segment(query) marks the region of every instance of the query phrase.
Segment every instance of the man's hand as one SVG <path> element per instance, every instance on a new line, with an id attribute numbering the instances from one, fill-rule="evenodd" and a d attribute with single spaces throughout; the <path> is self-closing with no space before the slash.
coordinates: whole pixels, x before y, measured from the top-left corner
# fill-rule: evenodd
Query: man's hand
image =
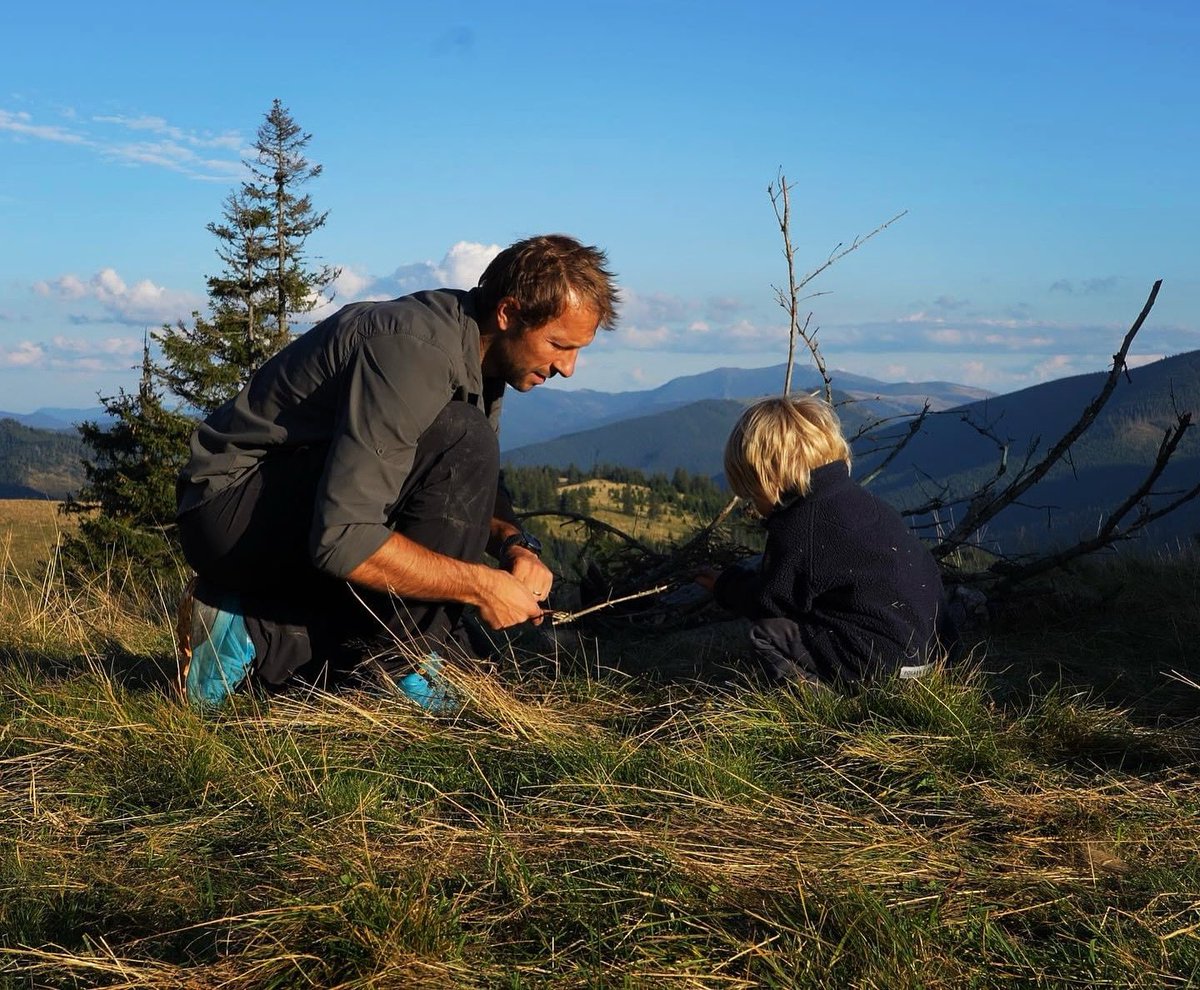
<path id="1" fill-rule="evenodd" d="M 534 553 L 522 546 L 515 545 L 510 547 L 500 565 L 502 569 L 508 572 L 522 584 L 539 602 L 547 599 L 553 584 L 553 574 Z"/>
<path id="2" fill-rule="evenodd" d="M 534 594 L 524 583 L 504 570 L 487 570 L 491 577 L 484 593 L 477 602 L 480 618 L 492 629 L 502 629 L 528 621 L 540 625 L 544 613 Z"/>

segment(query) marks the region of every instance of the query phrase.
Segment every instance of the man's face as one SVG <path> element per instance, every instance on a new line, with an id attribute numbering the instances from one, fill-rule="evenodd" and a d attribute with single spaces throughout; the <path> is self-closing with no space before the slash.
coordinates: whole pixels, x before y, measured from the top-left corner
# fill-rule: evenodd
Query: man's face
<path id="1" fill-rule="evenodd" d="M 497 323 L 500 331 L 489 347 L 485 362 L 485 375 L 502 378 L 514 389 L 525 392 L 557 375 L 569 378 L 574 372 L 578 352 L 594 340 L 599 321 L 597 313 L 591 307 L 570 303 L 558 317 L 538 327 L 522 327 L 518 310 L 503 299 L 497 309 Z"/>

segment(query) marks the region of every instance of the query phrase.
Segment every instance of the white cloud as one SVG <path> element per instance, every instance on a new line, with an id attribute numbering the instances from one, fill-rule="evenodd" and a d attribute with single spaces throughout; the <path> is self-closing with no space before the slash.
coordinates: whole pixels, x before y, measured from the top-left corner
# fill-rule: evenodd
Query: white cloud
<path id="1" fill-rule="evenodd" d="M 164 136 L 173 141 L 203 148 L 222 148 L 240 153 L 248 151 L 244 146 L 240 134 L 234 130 L 214 135 L 206 132 L 201 134 L 171 125 L 163 118 L 149 115 L 130 117 L 119 115 L 99 115 L 91 118 L 94 122 L 115 124 L 133 131 L 147 131 Z"/>
<path id="2" fill-rule="evenodd" d="M 385 300 L 425 289 L 445 287 L 463 289 L 475 286 L 482 272 L 502 248 L 498 245 L 489 245 L 465 240 L 454 243 L 439 262 L 425 261 L 401 265 L 389 276 L 374 276 L 344 267 L 334 285 L 334 297 L 319 296 L 315 307 L 305 318 L 316 323 L 330 315 L 342 306 L 352 302 Z"/>
<path id="3" fill-rule="evenodd" d="M 17 368 L 35 367 L 41 363 L 45 353 L 42 346 L 31 341 L 22 341 L 14 347 L 0 349 L 0 367 Z"/>
<path id="4" fill-rule="evenodd" d="M 1063 354 L 1055 354 L 1049 358 L 1034 365 L 1032 372 L 1033 377 L 1040 382 L 1060 378 L 1077 373 L 1081 370 L 1078 366 L 1076 357 Z"/>
<path id="5" fill-rule="evenodd" d="M 1149 353 L 1151 354 L 1129 355 L 1126 360 L 1126 366 L 1129 368 L 1138 368 L 1155 362 L 1164 359 L 1168 355 L 1165 353 Z"/>
<path id="6" fill-rule="evenodd" d="M 466 241 L 460 241 L 453 245 L 434 271 L 447 287 L 458 288 L 470 288 L 477 284 L 480 277 L 487 266 L 503 249 L 498 245 L 487 245 Z"/>
<path id="7" fill-rule="evenodd" d="M 192 293 L 164 288 L 145 278 L 129 286 L 113 268 L 106 266 L 85 282 L 72 272 L 51 280 L 33 283 L 32 290 L 41 297 L 70 302 L 86 301 L 98 304 L 103 315 L 99 316 L 88 313 L 73 313 L 69 318 L 73 323 L 112 322 L 134 325 L 162 324 L 186 317 L 194 309 L 202 308 L 204 299 Z"/>
<path id="8" fill-rule="evenodd" d="M 97 340 L 84 337 L 69 337 L 59 335 L 46 342 L 23 341 L 11 348 L 0 348 L 0 368 L 23 368 L 33 370 L 85 372 L 104 371 L 127 371 L 136 364 L 142 349 L 142 340 L 137 337 L 109 337 Z"/>
<path id="9" fill-rule="evenodd" d="M 126 357 L 140 353 L 142 346 L 142 341 L 134 337 L 108 337 L 97 341 L 83 338 L 69 338 L 62 335 L 57 335 L 51 339 L 51 343 L 56 350 L 62 353 L 116 355 Z"/>
<path id="10" fill-rule="evenodd" d="M 13 112 L 0 109 L 0 131 L 7 132 L 25 138 L 31 138 L 66 144 L 87 145 L 92 144 L 85 136 L 75 131 L 56 125 L 34 124 L 31 115 L 26 112 Z"/>
<path id="11" fill-rule="evenodd" d="M 237 132 L 229 131 L 219 133 L 199 132 L 172 125 L 160 117 L 145 115 L 134 117 L 118 115 L 97 115 L 82 123 L 74 112 L 61 114 L 72 121 L 71 127 L 36 122 L 29 112 L 0 110 L 0 133 L 8 133 L 20 139 L 41 140 L 91 149 L 105 160 L 133 166 L 143 165 L 164 168 L 197 179 L 213 181 L 229 181 L 239 179 L 245 172 L 240 159 L 249 152 Z M 129 140 L 130 133 L 153 135 L 157 140 Z"/>

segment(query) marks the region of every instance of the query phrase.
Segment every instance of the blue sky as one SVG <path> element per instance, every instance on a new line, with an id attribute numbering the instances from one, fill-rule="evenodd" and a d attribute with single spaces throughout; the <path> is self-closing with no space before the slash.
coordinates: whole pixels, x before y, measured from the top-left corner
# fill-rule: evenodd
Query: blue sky
<path id="1" fill-rule="evenodd" d="M 1200 68 L 1200 3 L 1045 0 L 1002 4 L 766 2 L 327 4 L 214 0 L 207 4 L 23 4 L 3 14 L 6 42 L 0 70 L 0 410 L 85 405 L 133 380 L 143 331 L 204 307 L 204 277 L 219 270 L 209 232 L 264 113 L 278 96 L 312 137 L 308 155 L 326 169 L 309 190 L 330 221 L 308 244 L 314 254 L 345 269 L 333 307 L 360 298 L 382 298 L 432 284 L 470 284 L 496 248 L 533 232 L 566 231 L 607 249 L 627 296 L 621 326 L 585 352 L 570 387 L 633 389 L 720 365 L 760 366 L 784 360 L 787 329 L 771 288 L 786 276 L 766 187 L 782 165 L 793 187 L 793 228 L 800 268 L 816 267 L 832 250 L 904 209 L 906 217 L 818 278 L 809 304 L 831 366 L 888 379 L 950 379 L 1000 391 L 1105 366 L 1156 277 L 1166 279 L 1158 305 L 1135 350 L 1137 362 L 1200 347 Z"/>

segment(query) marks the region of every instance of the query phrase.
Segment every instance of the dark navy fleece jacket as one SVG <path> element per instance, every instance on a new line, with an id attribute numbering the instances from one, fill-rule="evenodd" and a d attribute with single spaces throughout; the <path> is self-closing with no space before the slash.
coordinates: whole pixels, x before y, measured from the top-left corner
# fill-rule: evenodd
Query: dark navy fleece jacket
<path id="1" fill-rule="evenodd" d="M 844 677 L 861 677 L 884 672 L 921 655 L 935 633 L 944 596 L 937 563 L 895 510 L 851 480 L 847 465 L 839 460 L 812 471 L 810 494 L 785 500 L 766 520 L 767 540 L 761 571 L 728 568 L 716 582 L 715 593 L 720 604 L 749 618 L 791 618 L 799 624 L 804 644 L 822 670 Z"/>

